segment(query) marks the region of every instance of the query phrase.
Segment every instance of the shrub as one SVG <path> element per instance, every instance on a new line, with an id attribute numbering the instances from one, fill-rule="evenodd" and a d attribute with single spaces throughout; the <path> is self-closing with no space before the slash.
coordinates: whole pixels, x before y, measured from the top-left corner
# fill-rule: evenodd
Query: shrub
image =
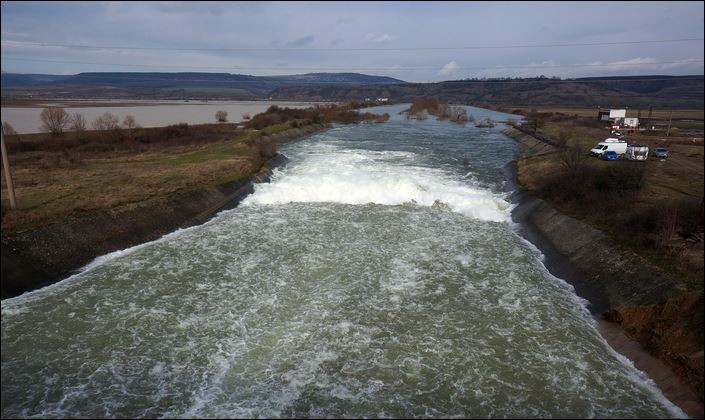
<path id="1" fill-rule="evenodd" d="M 702 211 L 702 199 L 694 198 L 681 198 L 661 201 L 652 206 L 644 207 L 632 213 L 625 221 L 623 227 L 625 232 L 629 234 L 634 242 L 640 245 L 658 249 L 664 248 L 675 234 L 687 237 L 701 230 L 703 226 Z"/>
<path id="2" fill-rule="evenodd" d="M 253 148 L 257 151 L 258 155 L 261 159 L 265 160 L 269 159 L 273 157 L 277 154 L 277 143 L 267 137 L 259 137 L 255 138 L 249 137 L 245 142 L 248 146 Z"/>
<path id="3" fill-rule="evenodd" d="M 218 110 L 215 115 L 216 121 L 221 123 L 223 122 L 227 122 L 227 112 L 222 110 Z"/>

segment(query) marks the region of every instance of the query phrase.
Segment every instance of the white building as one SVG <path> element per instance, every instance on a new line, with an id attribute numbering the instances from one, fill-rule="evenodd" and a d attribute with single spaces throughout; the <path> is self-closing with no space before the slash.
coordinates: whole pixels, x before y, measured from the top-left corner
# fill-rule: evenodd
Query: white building
<path id="1" fill-rule="evenodd" d="M 619 118 L 625 118 L 626 116 L 626 109 L 611 109 L 609 115 L 609 119 L 611 120 L 615 120 Z"/>

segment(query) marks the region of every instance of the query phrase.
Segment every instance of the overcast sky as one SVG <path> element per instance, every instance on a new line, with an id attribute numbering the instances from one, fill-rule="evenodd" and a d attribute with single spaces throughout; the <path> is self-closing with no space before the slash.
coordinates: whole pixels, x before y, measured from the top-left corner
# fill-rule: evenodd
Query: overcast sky
<path id="1" fill-rule="evenodd" d="M 268 75 L 347 71 L 390 76 L 409 81 L 432 81 L 482 77 L 527 76 L 547 75 L 561 77 L 664 74 L 675 75 L 703 75 L 703 2 L 468 2 L 436 2 L 288 3 L 106 2 L 69 3 L 59 2 L 2 2 L 2 72 L 68 74 L 91 71 L 197 71 Z M 37 43 L 107 47 L 127 47 L 131 49 L 48 46 Z M 646 43 L 642 41 L 685 40 L 692 41 Z M 575 44 L 615 43 L 611 45 L 574 46 Z"/>

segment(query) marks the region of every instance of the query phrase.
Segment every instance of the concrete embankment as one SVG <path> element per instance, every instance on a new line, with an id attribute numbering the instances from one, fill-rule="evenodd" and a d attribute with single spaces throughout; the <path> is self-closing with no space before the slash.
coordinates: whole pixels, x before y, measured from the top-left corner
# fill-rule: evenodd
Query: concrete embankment
<path id="1" fill-rule="evenodd" d="M 259 171 L 248 178 L 219 185 L 178 192 L 120 209 L 94 212 L 85 216 L 12 235 L 2 235 L 2 299 L 7 298 L 54 283 L 67 277 L 97 257 L 111 252 L 154 240 L 177 229 L 193 226 L 203 223 L 222 210 L 234 207 L 254 190 L 254 183 L 268 182 L 273 170 L 285 164 L 288 159 L 280 154 L 265 163 Z M 269 137 L 279 143 L 300 138 L 324 129 L 324 125 L 313 125 L 285 131 Z"/>
<path id="2" fill-rule="evenodd" d="M 550 272 L 573 285 L 577 294 L 590 302 L 589 308 L 600 322 L 600 331 L 613 348 L 632 360 L 636 367 L 646 372 L 659 386 L 667 397 L 692 417 L 703 417 L 703 293 L 685 295 L 664 272 L 641 257 L 622 247 L 604 233 L 581 221 L 557 211 L 548 203 L 520 187 L 512 199 L 517 203 L 512 216 L 521 226 L 521 233 L 541 250 L 545 257 L 544 263 Z M 554 153 L 553 147 L 525 133 L 509 128 L 503 132 L 521 145 L 520 157 Z"/>

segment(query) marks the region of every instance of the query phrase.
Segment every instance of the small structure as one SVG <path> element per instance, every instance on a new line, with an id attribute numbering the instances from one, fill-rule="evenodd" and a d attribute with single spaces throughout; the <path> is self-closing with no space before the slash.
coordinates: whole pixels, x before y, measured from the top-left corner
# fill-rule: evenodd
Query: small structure
<path id="1" fill-rule="evenodd" d="M 623 126 L 629 128 L 638 128 L 639 126 L 639 119 L 634 117 L 635 118 L 626 118 L 626 116 L 623 120 Z"/>
<path id="2" fill-rule="evenodd" d="M 626 117 L 626 109 L 614 109 L 598 108 L 598 120 L 603 121 L 607 121 L 611 122 L 618 123 Z"/>
<path id="3" fill-rule="evenodd" d="M 603 121 L 609 121 L 609 119 L 610 109 L 605 109 L 602 108 L 598 109 L 598 120 Z"/>
<path id="4" fill-rule="evenodd" d="M 609 115 L 610 120 L 615 121 L 613 120 L 622 119 L 626 117 L 626 109 L 611 109 Z"/>
<path id="5" fill-rule="evenodd" d="M 386 103 L 390 100 L 389 99 L 385 97 L 381 97 L 376 99 L 376 102 L 381 103 Z"/>

